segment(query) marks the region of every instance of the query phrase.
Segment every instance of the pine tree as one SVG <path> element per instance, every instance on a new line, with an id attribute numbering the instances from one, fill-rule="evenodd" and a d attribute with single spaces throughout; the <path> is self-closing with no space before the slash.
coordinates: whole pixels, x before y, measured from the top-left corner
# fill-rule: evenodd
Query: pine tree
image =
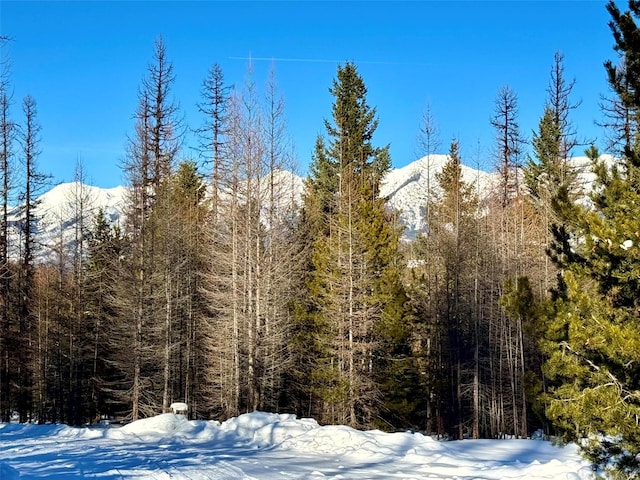
<path id="1" fill-rule="evenodd" d="M 431 346 L 430 372 L 431 408 L 443 418 L 438 433 L 460 438 L 469 433 L 479 436 L 477 425 L 471 432 L 464 429 L 469 419 L 479 417 L 477 402 L 467 394 L 476 391 L 472 386 L 480 380 L 473 375 L 481 360 L 476 356 L 481 341 L 477 323 L 479 318 L 475 304 L 478 300 L 474 294 L 474 266 L 476 260 L 474 249 L 467 247 L 478 233 L 476 225 L 478 202 L 473 186 L 466 183 L 462 178 L 461 160 L 457 141 L 452 141 L 448 159 L 436 178 L 442 193 L 435 199 L 432 209 L 429 235 L 420 238 L 423 259 L 435 273 L 436 282 L 431 300 L 433 313 L 426 320 L 428 327 L 427 343 Z"/>
<path id="2" fill-rule="evenodd" d="M 563 57 L 560 53 L 556 53 L 551 74 L 547 103 L 539 123 L 538 131 L 534 133 L 532 141 L 534 152 L 534 158 L 529 158 L 524 172 L 525 182 L 533 197 L 533 201 L 541 214 L 541 219 L 545 224 L 545 249 L 549 248 L 551 241 L 549 234 L 552 229 L 559 234 L 566 230 L 565 226 L 554 213 L 554 206 L 565 201 L 562 199 L 575 200 L 581 192 L 577 181 L 578 171 L 570 162 L 572 149 L 577 145 L 576 134 L 572 128 L 569 115 L 579 104 L 571 104 L 570 95 L 575 82 L 566 83 L 564 76 Z M 546 261 L 544 274 L 545 294 L 548 287 L 548 280 L 553 272 Z"/>
<path id="3" fill-rule="evenodd" d="M 618 65 L 608 64 L 609 74 L 614 80 L 613 86 L 609 85 L 610 90 L 614 96 L 608 97 L 603 95 L 600 104 L 604 120 L 597 123 L 606 129 L 607 150 L 615 154 L 622 154 L 626 146 L 632 144 L 633 139 L 637 138 L 640 120 L 638 110 L 627 102 L 625 102 L 620 98 L 630 96 L 633 80 L 627 73 L 627 69 L 623 58 Z M 618 94 L 618 90 L 626 92 L 623 96 Z"/>
<path id="4" fill-rule="evenodd" d="M 537 162 L 530 158 L 525 171 L 525 181 L 533 196 L 550 204 L 553 197 L 562 185 L 562 180 L 560 163 L 562 160 L 560 155 L 561 147 L 561 129 L 555 119 L 555 115 L 552 109 L 547 106 L 539 123 L 538 131 L 533 133 L 532 144 Z"/>
<path id="5" fill-rule="evenodd" d="M 639 471 L 640 431 L 637 420 L 640 415 L 640 371 L 638 367 L 640 344 L 638 340 L 640 296 L 640 257 L 638 250 L 640 223 L 638 208 L 640 204 L 640 152 L 637 139 L 626 145 L 623 157 L 611 166 L 601 160 L 595 147 L 588 150 L 597 179 L 591 196 L 592 208 L 567 202 L 558 205 L 559 214 L 574 213 L 567 235 L 554 245 L 554 258 L 564 270 L 546 319 L 545 350 L 549 358 L 545 366 L 547 374 L 555 383 L 546 398 L 548 405 L 546 413 L 567 440 L 589 440 L 582 450 L 598 465 L 614 469 L 631 479 Z M 632 80 L 640 67 L 640 32 L 634 18 L 640 17 L 640 2 L 630 1 L 630 11 L 622 14 L 612 1 L 606 6 L 612 17 L 611 27 L 616 41 L 616 49 L 622 57 Z M 634 84 L 630 89 L 618 84 L 611 61 L 606 66 L 613 89 L 619 93 L 621 103 L 635 109 L 640 105 L 640 97 Z"/>
<path id="6" fill-rule="evenodd" d="M 640 347 L 637 334 L 640 324 L 638 313 L 640 293 L 640 258 L 637 251 L 640 227 L 637 211 L 640 200 L 640 168 L 636 159 L 625 158 L 621 169 L 615 166 L 610 170 L 599 160 L 595 150 L 590 153 L 598 176 L 597 193 L 592 195 L 595 211 L 580 207 L 572 244 L 563 247 L 577 251 L 564 251 L 563 273 L 556 300 L 548 322 L 544 348 L 549 357 L 545 371 L 556 384 L 549 392 L 547 414 L 567 439 L 587 438 L 594 442 L 587 453 L 616 457 L 614 461 L 621 469 L 631 471 L 640 467 L 636 455 L 640 450 L 640 430 L 635 419 L 640 415 L 640 389 L 638 364 Z M 584 242 L 576 249 L 578 238 Z"/>
<path id="7" fill-rule="evenodd" d="M 292 341 L 293 367 L 290 382 L 294 391 L 292 400 L 299 415 L 309 416 L 321 411 L 324 388 L 329 381 L 328 373 L 323 360 L 329 357 L 329 327 L 324 316 L 320 313 L 319 300 L 325 290 L 326 285 L 314 272 L 325 261 L 318 243 L 320 239 L 329 235 L 329 219 L 332 212 L 338 183 L 337 164 L 325 154 L 325 143 L 323 137 L 318 136 L 309 170 L 310 174 L 305 180 L 302 206 L 296 236 L 302 273 L 299 287 L 295 292 L 294 313 L 295 322 L 292 333 Z"/>
<path id="8" fill-rule="evenodd" d="M 375 111 L 366 102 L 367 89 L 354 64 L 348 63 L 339 67 L 330 92 L 335 98 L 332 110 L 332 121 L 324 120 L 330 142 L 318 138 L 311 178 L 307 180 L 304 209 L 308 240 L 312 248 L 311 263 L 312 270 L 307 281 L 304 336 L 300 337 L 300 344 L 310 346 L 316 357 L 310 360 L 313 370 L 309 372 L 311 405 L 321 420 L 360 426 L 370 425 L 381 413 L 381 380 L 394 355 L 404 355 L 403 348 L 394 347 L 391 354 L 380 349 L 385 344 L 403 343 L 407 337 L 406 333 L 398 334 L 406 314 L 403 289 L 400 282 L 401 267 L 397 244 L 400 234 L 382 199 L 378 198 L 381 179 L 390 166 L 388 147 L 378 149 L 371 144 L 378 122 Z M 399 304 L 389 300 L 392 293 Z"/>
<path id="9" fill-rule="evenodd" d="M 524 197 L 523 201 L 531 210 L 529 224 L 534 227 L 528 236 L 533 243 L 530 267 L 515 278 L 510 278 L 505 282 L 503 295 L 500 300 L 507 316 L 518 324 L 518 330 L 526 335 L 522 337 L 522 380 L 525 386 L 523 399 L 529 401 L 548 430 L 548 423 L 544 416 L 543 403 L 535 399 L 544 389 L 547 382 L 540 369 L 545 358 L 539 347 L 541 333 L 532 320 L 539 312 L 526 311 L 527 307 L 521 300 L 525 292 L 531 295 L 531 305 L 548 298 L 558 272 L 558 266 L 547 253 L 553 251 L 554 245 L 566 243 L 569 239 L 565 215 L 557 215 L 556 209 L 560 204 L 569 205 L 579 196 L 578 171 L 571 161 L 571 151 L 578 143 L 570 119 L 570 112 L 578 107 L 580 103 L 572 103 L 570 97 L 575 81 L 567 83 L 564 77 L 563 55 L 556 52 L 549 82 L 547 103 L 532 140 L 534 156 L 529 157 L 524 172 L 525 182 L 531 195 Z"/>
<path id="10" fill-rule="evenodd" d="M 615 143 L 622 142 L 622 149 L 628 149 L 637 143 L 640 97 L 640 86 L 638 80 L 638 76 L 640 72 L 640 40 L 634 18 L 640 14 L 640 3 L 635 0 L 629 0 L 629 11 L 622 13 L 613 1 L 608 2 L 606 9 L 612 17 L 609 23 L 615 42 L 614 48 L 619 56 L 619 63 L 615 64 L 610 60 L 605 62 L 605 67 L 610 87 L 616 96 L 614 114 L 622 114 L 614 119 L 614 127 L 617 132 L 614 139 Z"/>
<path id="11" fill-rule="evenodd" d="M 90 330 L 91 353 L 88 409 L 91 414 L 91 421 L 96 420 L 98 415 L 115 416 L 128 408 L 117 393 L 119 383 L 124 380 L 120 372 L 115 366 L 118 361 L 118 352 L 121 341 L 128 343 L 130 339 L 121 337 L 122 331 L 118 324 L 117 309 L 117 283 L 119 279 L 124 245 L 121 229 L 110 222 L 105 211 L 100 207 L 95 216 L 88 240 L 88 253 L 85 265 L 85 274 L 87 283 L 85 313 L 91 323 Z"/>

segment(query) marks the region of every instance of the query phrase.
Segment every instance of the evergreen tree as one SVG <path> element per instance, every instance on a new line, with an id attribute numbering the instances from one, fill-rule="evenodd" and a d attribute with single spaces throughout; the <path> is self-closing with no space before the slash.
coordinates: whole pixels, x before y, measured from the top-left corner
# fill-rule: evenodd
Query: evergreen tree
<path id="1" fill-rule="evenodd" d="M 464 434 L 480 435 L 476 426 L 470 431 L 464 426 L 470 424 L 469 420 L 480 416 L 475 411 L 478 406 L 468 394 L 475 391 L 472 387 L 479 379 L 473 375 L 480 360 L 476 353 L 481 341 L 476 323 L 479 319 L 475 303 L 474 287 L 478 279 L 474 277 L 476 257 L 475 249 L 470 247 L 473 237 L 479 235 L 476 227 L 478 202 L 473 186 L 463 180 L 458 141 L 453 141 L 450 146 L 449 156 L 441 171 L 435 174 L 441 193 L 434 200 L 431 210 L 431 223 L 428 234 L 419 238 L 419 250 L 422 258 L 435 276 L 434 290 L 427 300 L 430 304 L 426 318 L 421 319 L 426 328 L 426 337 L 422 339 L 424 354 L 428 362 L 428 388 L 430 395 L 427 417 L 441 416 L 436 433 L 443 435 L 447 434 L 455 438 L 463 438 Z"/>
<path id="2" fill-rule="evenodd" d="M 580 103 L 572 103 L 570 97 L 575 82 L 566 82 L 564 75 L 563 56 L 558 51 L 555 55 L 548 90 L 548 99 L 538 126 L 532 137 L 533 157 L 529 156 L 524 172 L 525 182 L 531 195 L 525 198 L 526 203 L 534 209 L 531 223 L 540 227 L 531 232 L 539 238 L 531 239 L 546 252 L 553 248 L 553 243 L 566 242 L 568 238 L 566 221 L 554 212 L 560 203 L 567 205 L 579 197 L 581 189 L 578 180 L 578 168 L 571 163 L 571 151 L 578 143 L 569 117 L 572 110 L 578 107 Z M 538 285 L 537 292 L 539 298 L 547 298 L 557 272 L 548 254 L 534 257 L 543 259 L 539 262 L 532 261 L 532 268 L 527 272 L 533 285 Z"/>
<path id="3" fill-rule="evenodd" d="M 640 226 L 636 208 L 640 201 L 640 167 L 626 157 L 621 169 L 615 166 L 610 171 L 598 158 L 595 149 L 591 154 L 598 177 L 596 192 L 592 196 L 595 210 L 578 207 L 578 221 L 570 244 L 557 247 L 564 260 L 564 269 L 556 300 L 548 320 L 546 338 L 543 344 L 549 358 L 546 364 L 546 373 L 557 384 L 549 392 L 547 414 L 566 439 L 577 440 L 588 437 L 593 443 L 587 450 L 593 460 L 601 461 L 612 455 L 615 464 L 623 470 L 630 472 L 640 468 L 636 455 L 640 450 L 640 431 L 635 420 L 640 414 L 640 389 L 638 364 L 640 347 L 637 332 L 640 327 L 638 315 L 640 292 L 640 258 L 637 249 Z"/>
<path id="4" fill-rule="evenodd" d="M 381 387 L 380 383 L 394 357 L 406 354 L 401 345 L 408 337 L 406 332 L 402 333 L 406 312 L 403 289 L 400 280 L 401 265 L 397 248 L 400 231 L 394 225 L 393 217 L 386 209 L 385 200 L 378 198 L 381 179 L 390 166 L 388 147 L 376 149 L 371 142 L 378 123 L 375 112 L 366 102 L 367 89 L 354 64 L 348 63 L 339 67 L 330 92 L 335 98 L 332 110 L 332 121 L 324 120 L 330 142 L 318 138 L 311 178 L 307 180 L 304 207 L 307 233 L 312 252 L 310 262 L 312 270 L 307 280 L 303 335 L 299 337 L 300 345 L 311 346 L 316 357 L 311 360 L 312 370 L 308 370 L 310 405 L 318 410 L 314 412 L 323 422 L 346 423 L 355 426 L 371 425 L 376 418 L 384 416 L 382 393 L 386 393 L 387 409 L 394 409 L 390 394 L 398 389 L 398 385 Z M 395 344 L 390 352 L 382 349 Z"/>
<path id="5" fill-rule="evenodd" d="M 640 2 L 633 0 L 629 0 L 629 10 L 622 13 L 613 1 L 609 1 L 606 7 L 611 16 L 609 24 L 613 34 L 615 42 L 614 49 L 619 55 L 619 63 L 615 64 L 610 60 L 605 62 L 605 68 L 608 78 L 609 85 L 616 96 L 616 103 L 618 107 L 613 111 L 622 114 L 613 124 L 618 132 L 615 140 L 623 143 L 623 149 L 629 149 L 637 143 L 640 97 L 640 37 L 634 17 L 638 17 L 640 13 Z"/>
<path id="6" fill-rule="evenodd" d="M 558 213 L 566 218 L 568 212 L 573 213 L 567 236 L 554 245 L 554 258 L 564 270 L 559 282 L 554 301 L 546 318 L 546 337 L 543 344 L 548 357 L 546 372 L 555 383 L 547 398 L 547 414 L 567 440 L 590 440 L 583 448 L 591 459 L 605 468 L 609 465 L 629 478 L 639 471 L 640 431 L 637 420 L 640 415 L 640 371 L 638 367 L 640 344 L 638 340 L 640 297 L 640 258 L 638 251 L 640 224 L 638 209 L 640 203 L 640 157 L 637 139 L 632 139 L 619 162 L 609 166 L 600 159 L 595 147 L 588 151 L 597 179 L 591 198 L 592 208 L 566 202 L 558 204 Z M 616 42 L 616 49 L 623 58 L 630 77 L 637 84 L 640 65 L 640 33 L 635 20 L 640 14 L 640 2 L 630 1 L 630 10 L 622 14 L 612 1 L 606 6 L 612 17 L 611 26 Z M 640 105 L 640 97 L 634 84 L 628 89 L 618 83 L 611 61 L 606 66 L 613 89 L 619 94 L 621 103 L 635 109 Z"/>
<path id="7" fill-rule="evenodd" d="M 623 57 L 618 65 L 607 64 L 610 71 L 609 75 L 615 79 L 614 86 L 608 85 L 613 95 L 612 97 L 603 96 L 600 105 L 603 114 L 604 120 L 597 123 L 606 129 L 605 131 L 607 140 L 607 150 L 619 155 L 623 153 L 626 146 L 632 144 L 638 134 L 640 118 L 637 108 L 621 99 L 630 96 L 632 86 L 634 82 L 632 78 L 628 75 L 624 59 Z M 622 96 L 618 94 L 618 90 L 625 92 Z"/>
<path id="8" fill-rule="evenodd" d="M 547 106 L 539 123 L 538 131 L 533 133 L 532 144 L 537 162 L 530 158 L 525 171 L 525 182 L 533 196 L 550 204 L 550 200 L 562 185 L 562 180 L 560 163 L 562 160 L 560 155 L 561 143 L 561 132 L 560 127 L 556 121 L 553 110 Z"/>
<path id="9" fill-rule="evenodd" d="M 567 83 L 564 77 L 563 57 L 560 53 L 556 53 L 551 74 L 547 103 L 539 123 L 538 131 L 534 132 L 532 142 L 534 153 L 534 158 L 529 157 L 524 174 L 526 184 L 535 200 L 544 211 L 544 218 L 548 225 L 558 222 L 551 212 L 552 203 L 559 201 L 560 197 L 567 196 L 571 199 L 575 199 L 579 193 L 576 168 L 570 164 L 571 152 L 578 142 L 570 121 L 569 114 L 580 105 L 571 103 L 570 96 L 575 82 Z"/>
<path id="10" fill-rule="evenodd" d="M 292 334 L 293 369 L 290 380 L 294 391 L 293 402 L 299 414 L 309 416 L 316 412 L 321 411 L 324 385 L 328 382 L 326 370 L 323 366 L 323 359 L 329 358 L 329 329 L 326 320 L 320 313 L 319 300 L 326 286 L 313 271 L 324 260 L 319 248 L 314 248 L 315 243 L 330 233 L 328 220 L 332 211 L 337 190 L 338 179 L 336 162 L 325 155 L 325 143 L 323 137 L 317 136 L 315 148 L 309 169 L 310 175 L 305 179 L 302 206 L 296 236 L 302 273 L 299 287 L 296 291 L 293 310 L 295 322 Z"/>
<path id="11" fill-rule="evenodd" d="M 95 216 L 88 240 L 88 253 L 85 265 L 86 291 L 85 313 L 90 323 L 90 334 L 91 354 L 88 408 L 92 422 L 100 415 L 112 417 L 126 410 L 127 406 L 117 394 L 118 385 L 123 379 L 115 365 L 118 358 L 117 353 L 121 342 L 128 342 L 128 339 L 121 336 L 121 331 L 118 327 L 116 301 L 117 291 L 115 287 L 119 278 L 124 242 L 120 228 L 110 222 L 104 210 L 100 208 Z"/>

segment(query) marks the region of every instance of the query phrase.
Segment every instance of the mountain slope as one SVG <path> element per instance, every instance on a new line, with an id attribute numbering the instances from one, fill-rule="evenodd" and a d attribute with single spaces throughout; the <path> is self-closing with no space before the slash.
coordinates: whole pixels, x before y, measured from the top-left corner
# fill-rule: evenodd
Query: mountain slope
<path id="1" fill-rule="evenodd" d="M 76 182 L 58 184 L 37 199 L 36 216 L 36 257 L 42 260 L 54 258 L 54 251 L 60 247 L 69 248 L 73 243 L 79 218 L 82 213 L 85 229 L 91 228 L 98 210 L 102 208 L 110 221 L 116 223 L 120 217 L 124 204 L 126 189 L 121 186 L 107 189 L 86 185 Z M 22 242 L 21 235 L 21 207 L 14 207 L 9 210 L 10 246 L 10 256 L 14 258 L 19 257 Z M 73 205 L 82 202 L 82 209 Z"/>
<path id="2" fill-rule="evenodd" d="M 415 238 L 415 235 L 425 227 L 425 208 L 429 197 L 433 198 L 441 193 L 436 176 L 442 169 L 448 159 L 448 155 L 430 155 L 417 160 L 406 166 L 398 169 L 392 169 L 385 178 L 380 194 L 388 198 L 389 205 L 400 212 L 400 218 L 406 226 L 405 234 L 406 238 Z M 462 176 L 464 181 L 477 187 L 480 198 L 486 194 L 497 179 L 496 174 L 491 174 L 462 165 Z"/>
<path id="3" fill-rule="evenodd" d="M 59 184 L 40 197 L 37 213 L 39 217 L 38 226 L 38 243 L 41 247 L 39 257 L 51 257 L 53 248 L 62 242 L 66 244 L 73 241 L 76 215 L 72 206 L 73 200 L 81 194 L 85 199 L 86 208 L 85 225 L 90 226 L 97 211 L 101 206 L 112 222 L 119 222 L 125 203 L 126 188 L 122 186 L 108 189 L 72 183 Z M 425 206 L 429 197 L 433 198 L 441 193 L 436 176 L 442 169 L 447 160 L 447 155 L 430 155 L 419 159 L 404 167 L 390 170 L 383 181 L 381 194 L 388 199 L 390 207 L 400 212 L 400 220 L 406 225 L 405 238 L 412 239 L 425 227 Z M 295 174 L 287 171 L 279 171 L 274 176 L 275 191 L 280 199 L 276 211 L 290 212 L 290 204 L 301 205 L 304 183 L 303 179 Z M 462 175 L 465 182 L 475 186 L 480 198 L 486 197 L 499 179 L 497 173 L 489 173 L 462 165 Z M 571 162 L 579 172 L 579 179 L 584 191 L 589 192 L 595 176 L 590 172 L 590 161 L 585 157 L 575 157 Z M 13 247 L 12 254 L 17 256 L 19 245 L 19 208 L 11 212 L 10 221 L 14 231 L 11 240 Z M 271 183 L 270 179 L 265 177 L 262 187 L 263 195 L 267 196 Z M 609 166 L 615 161 L 611 156 L 602 156 Z"/>

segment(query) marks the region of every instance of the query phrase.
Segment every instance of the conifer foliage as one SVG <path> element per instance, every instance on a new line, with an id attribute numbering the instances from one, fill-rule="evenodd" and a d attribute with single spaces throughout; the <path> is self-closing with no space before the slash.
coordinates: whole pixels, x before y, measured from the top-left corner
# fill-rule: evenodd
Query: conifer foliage
<path id="1" fill-rule="evenodd" d="M 375 110 L 368 105 L 366 99 L 367 89 L 354 64 L 348 63 L 339 67 L 330 91 L 334 98 L 331 120 L 324 120 L 329 142 L 321 138 L 317 142 L 312 174 L 308 181 L 304 207 L 312 255 L 310 259 L 311 272 L 307 281 L 307 305 L 302 345 L 318 345 L 305 374 L 314 407 L 313 411 L 322 421 L 343 423 L 355 426 L 369 425 L 382 412 L 381 381 L 385 364 L 401 352 L 389 345 L 403 340 L 404 298 L 400 277 L 402 267 L 398 251 L 399 230 L 394 224 L 393 217 L 378 194 L 382 177 L 390 165 L 388 148 L 373 147 L 372 141 L 378 122 Z"/>
<path id="2" fill-rule="evenodd" d="M 300 207 L 282 100 L 272 71 L 262 96 L 254 78 L 251 65 L 242 88 L 227 87 L 220 65 L 214 64 L 204 82 L 199 110 L 205 118 L 199 134 L 202 165 L 182 156 L 186 130 L 172 93 L 175 75 L 161 38 L 139 91 L 134 129 L 123 164 L 128 185 L 122 225 L 112 225 L 106 211 L 95 212 L 80 177 L 70 205 L 75 233 L 71 247 L 61 237 L 46 247 L 52 258 L 40 259 L 36 238 L 40 213 L 36 194 L 46 178 L 35 168 L 40 149 L 35 99 L 23 101 L 24 126 L 13 122 L 7 72 L 0 70 L 0 173 L 2 198 L 0 244 L 0 420 L 85 423 L 105 415 L 130 420 L 161 413 L 175 400 L 189 403 L 191 417 L 224 419 L 250 410 L 289 411 L 326 423 L 393 429 L 417 428 L 445 438 L 526 436 L 549 421 L 568 440 L 580 440 L 595 463 L 632 477 L 640 468 L 640 139 L 637 134 L 640 106 L 640 0 L 632 0 L 623 14 L 612 1 L 607 5 L 620 62 L 604 64 L 615 99 L 605 114 L 623 146 L 620 158 L 601 157 L 594 146 L 588 150 L 597 182 L 589 199 L 580 203 L 579 172 L 572 167 L 571 152 L 579 143 L 570 122 L 572 82 L 565 81 L 562 54 L 555 55 L 544 109 L 531 143 L 533 153 L 523 173 L 524 140 L 519 131 L 516 93 L 506 87 L 500 90 L 491 124 L 496 128 L 495 164 L 499 182 L 488 192 L 467 181 L 458 141 L 452 141 L 447 161 L 438 169 L 433 144 L 435 131 L 429 114 L 424 127 L 428 183 L 425 231 L 404 242 L 398 218 L 381 195 L 381 185 L 390 167 L 389 148 L 376 146 L 377 112 L 367 101 L 367 86 L 353 62 L 340 65 L 329 91 L 333 98 L 330 118 L 324 121 L 325 134 L 317 139 Z M 25 176 L 16 175 L 18 160 L 24 160 Z M 9 236 L 9 214 L 18 228 Z M 10 212 L 10 201 L 22 204 Z"/>
<path id="3" fill-rule="evenodd" d="M 606 468 L 613 466 L 620 474 L 631 475 L 640 468 L 640 429 L 638 421 L 640 417 L 640 344 L 638 339 L 640 298 L 640 220 L 637 213 L 640 202 L 640 146 L 635 138 L 626 147 L 622 159 L 609 164 L 600 159 L 595 147 L 588 151 L 597 179 L 592 199 L 593 209 L 574 205 L 578 215 L 573 219 L 570 239 L 555 244 L 556 258 L 564 270 L 548 320 L 545 347 L 549 357 L 545 371 L 556 382 L 549 394 L 547 413 L 568 439 L 589 439 L 585 449 L 592 460 Z M 612 1 L 607 6 L 612 18 L 611 25 L 621 62 L 625 64 L 628 72 L 639 71 L 640 33 L 635 21 L 640 14 L 640 2 L 630 1 L 630 11 L 621 13 Z M 616 83 L 615 68 L 610 61 L 606 63 L 612 88 L 618 92 L 622 103 L 636 109 L 640 104 L 640 97 L 630 92 L 637 92 L 638 75 L 634 75 L 631 90 Z"/>

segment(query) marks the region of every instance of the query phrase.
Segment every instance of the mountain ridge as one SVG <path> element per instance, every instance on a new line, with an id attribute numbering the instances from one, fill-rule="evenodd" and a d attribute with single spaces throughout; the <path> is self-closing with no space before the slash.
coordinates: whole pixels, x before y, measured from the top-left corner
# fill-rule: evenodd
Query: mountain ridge
<path id="1" fill-rule="evenodd" d="M 41 252 L 40 256 L 48 257 L 55 246 L 73 240 L 73 230 L 76 224 L 73 209 L 69 205 L 73 203 L 74 196 L 81 195 L 85 196 L 85 204 L 94 206 L 87 208 L 86 224 L 91 225 L 99 208 L 102 208 L 110 221 L 117 223 L 123 215 L 126 199 L 127 188 L 123 186 L 104 188 L 72 182 L 57 184 L 38 198 L 38 242 L 46 252 Z M 391 169 L 385 176 L 381 188 L 381 196 L 386 197 L 390 207 L 398 211 L 401 222 L 405 225 L 404 238 L 413 240 L 425 226 L 425 209 L 427 200 L 440 194 L 437 176 L 448 159 L 447 154 L 433 154 L 416 160 L 405 166 Z M 498 173 L 491 173 L 461 164 L 462 177 L 465 182 L 475 187 L 480 198 L 485 198 L 499 179 Z M 304 187 L 304 178 L 287 171 L 278 172 L 278 178 L 289 185 L 290 190 L 284 195 L 300 206 Z M 589 162 L 586 157 L 574 157 L 571 162 L 581 170 L 582 184 L 587 188 L 594 180 L 593 174 L 588 171 Z M 12 245 L 19 245 L 18 218 L 18 208 L 14 208 L 10 215 L 10 224 L 14 226 L 11 240 Z M 606 154 L 605 161 L 612 162 L 614 158 Z"/>

